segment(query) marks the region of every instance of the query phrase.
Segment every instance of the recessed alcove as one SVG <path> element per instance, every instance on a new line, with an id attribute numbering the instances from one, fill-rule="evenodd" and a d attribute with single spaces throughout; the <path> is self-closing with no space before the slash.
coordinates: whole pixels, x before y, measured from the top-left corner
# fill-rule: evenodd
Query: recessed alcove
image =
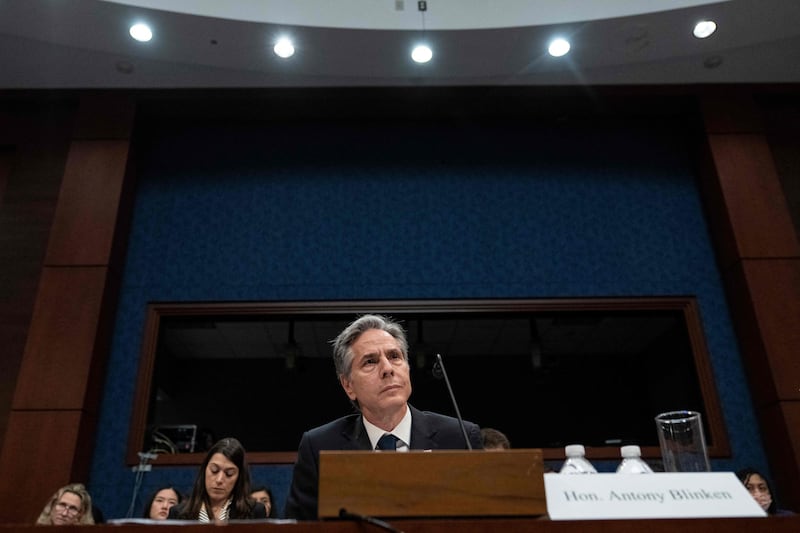
<path id="1" fill-rule="evenodd" d="M 128 456 L 133 463 L 139 450 L 153 450 L 163 453 L 160 464 L 197 463 L 208 442 L 229 435 L 241 439 L 256 463 L 292 462 L 302 431 L 351 412 L 351 407 L 336 379 L 329 342 L 357 315 L 370 312 L 386 314 L 402 322 L 408 334 L 413 391 L 410 402 L 420 409 L 456 414 L 445 384 L 432 369 L 437 352 L 442 355 L 462 416 L 483 426 L 498 428 L 509 436 L 515 448 L 543 448 L 546 458 L 560 458 L 564 445 L 578 441 L 588 446 L 590 457 L 616 458 L 621 444 L 636 443 L 643 447 L 645 456 L 658 457 L 658 445 L 653 416 L 662 411 L 689 408 L 703 413 L 711 456 L 729 454 L 696 302 L 692 297 L 662 298 L 328 302 L 150 304 Z"/>

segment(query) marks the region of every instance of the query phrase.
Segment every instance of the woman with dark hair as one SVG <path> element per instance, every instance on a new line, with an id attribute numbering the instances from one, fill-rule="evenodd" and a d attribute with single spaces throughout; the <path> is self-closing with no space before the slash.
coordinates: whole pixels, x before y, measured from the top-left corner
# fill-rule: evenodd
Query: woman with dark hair
<path id="1" fill-rule="evenodd" d="M 183 499 L 181 494 L 173 485 L 166 485 L 156 489 L 148 500 L 144 507 L 143 518 L 158 520 L 163 520 L 168 518 L 169 510 L 174 506 L 180 503 Z"/>
<path id="2" fill-rule="evenodd" d="M 250 473 L 245 450 L 241 443 L 236 438 L 223 438 L 211 447 L 199 469 L 191 493 L 186 501 L 171 508 L 169 512 L 169 519 L 197 520 L 201 522 L 225 522 L 229 520 L 256 519 L 266 519 L 266 511 L 263 504 L 250 499 Z"/>
<path id="3" fill-rule="evenodd" d="M 278 518 L 273 496 L 270 488 L 264 485 L 260 485 L 252 488 L 250 492 L 250 497 L 256 501 L 261 503 L 265 506 L 268 518 Z"/>
<path id="4" fill-rule="evenodd" d="M 749 467 L 738 471 L 736 475 L 744 485 L 756 501 L 768 515 L 790 515 L 795 514 L 791 511 L 778 508 L 777 502 L 774 498 L 772 489 L 766 477 L 754 468 Z"/>

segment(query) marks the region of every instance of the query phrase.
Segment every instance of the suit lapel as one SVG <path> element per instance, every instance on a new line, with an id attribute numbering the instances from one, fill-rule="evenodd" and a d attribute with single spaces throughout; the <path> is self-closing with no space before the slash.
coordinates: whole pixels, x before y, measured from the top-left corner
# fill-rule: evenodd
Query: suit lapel
<path id="1" fill-rule="evenodd" d="M 361 415 L 354 417 L 353 416 L 351 425 L 343 430 L 342 435 L 351 448 L 348 449 L 361 450 L 371 450 L 371 444 L 362 420 L 362 416 Z"/>
<path id="2" fill-rule="evenodd" d="M 411 449 L 419 450 L 436 449 L 438 448 L 435 438 L 437 429 L 431 425 L 427 416 L 422 412 L 414 408 L 409 404 L 412 416 L 411 429 Z"/>

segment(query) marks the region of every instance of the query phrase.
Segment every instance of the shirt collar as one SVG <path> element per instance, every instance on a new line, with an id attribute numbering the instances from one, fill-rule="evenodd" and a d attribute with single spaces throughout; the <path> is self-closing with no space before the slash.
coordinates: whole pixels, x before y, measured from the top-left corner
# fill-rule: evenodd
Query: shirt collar
<path id="1" fill-rule="evenodd" d="M 411 411 L 406 404 L 406 412 L 403 418 L 396 427 L 389 432 L 396 436 L 402 442 L 398 444 L 398 449 L 410 449 L 411 427 Z M 372 450 L 374 450 L 380 437 L 383 436 L 386 431 L 374 425 L 362 416 L 362 420 L 370 440 Z"/>

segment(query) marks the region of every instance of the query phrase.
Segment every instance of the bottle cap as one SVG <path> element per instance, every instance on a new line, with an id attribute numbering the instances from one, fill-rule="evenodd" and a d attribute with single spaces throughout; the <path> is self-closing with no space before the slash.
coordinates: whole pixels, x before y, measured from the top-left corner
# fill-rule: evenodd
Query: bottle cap
<path id="1" fill-rule="evenodd" d="M 637 445 L 627 445 L 620 448 L 622 458 L 641 457 L 641 452 L 640 447 Z"/>
<path id="2" fill-rule="evenodd" d="M 565 453 L 567 457 L 584 456 L 585 454 L 585 449 L 583 445 L 579 444 L 574 444 L 565 446 Z"/>

